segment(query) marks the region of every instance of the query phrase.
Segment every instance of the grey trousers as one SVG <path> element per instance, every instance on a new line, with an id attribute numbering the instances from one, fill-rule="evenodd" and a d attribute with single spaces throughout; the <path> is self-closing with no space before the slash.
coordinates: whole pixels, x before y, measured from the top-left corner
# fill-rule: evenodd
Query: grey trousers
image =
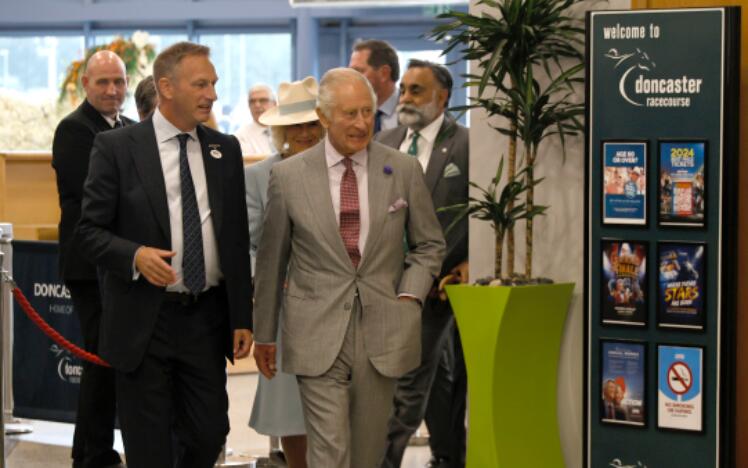
<path id="1" fill-rule="evenodd" d="M 310 468 L 378 468 L 383 458 L 387 433 L 387 422 L 390 416 L 396 379 L 383 376 L 372 365 L 365 351 L 361 323 L 362 306 L 357 298 L 341 350 L 331 368 L 324 375 L 313 377 L 297 376 L 303 407 L 307 432 L 307 463 Z"/>

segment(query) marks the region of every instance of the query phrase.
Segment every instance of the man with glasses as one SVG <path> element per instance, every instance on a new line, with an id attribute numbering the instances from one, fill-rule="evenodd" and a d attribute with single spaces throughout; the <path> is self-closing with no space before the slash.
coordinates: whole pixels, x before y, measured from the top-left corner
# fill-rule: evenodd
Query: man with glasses
<path id="1" fill-rule="evenodd" d="M 252 118 L 252 122 L 246 124 L 239 129 L 235 135 L 240 143 L 243 155 L 259 155 L 268 156 L 275 152 L 271 140 L 270 129 L 266 126 L 259 123 L 259 117 L 266 111 L 271 108 L 276 106 L 276 100 L 271 88 L 264 84 L 256 84 L 249 90 L 248 97 L 248 103 Z"/>

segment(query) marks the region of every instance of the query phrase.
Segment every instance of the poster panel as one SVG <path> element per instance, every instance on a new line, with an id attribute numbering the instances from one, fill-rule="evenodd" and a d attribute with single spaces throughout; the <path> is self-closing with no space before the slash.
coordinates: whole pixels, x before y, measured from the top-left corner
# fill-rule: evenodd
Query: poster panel
<path id="1" fill-rule="evenodd" d="M 681 346 L 658 345 L 658 428 L 662 428 L 685 431 L 702 432 L 704 416 L 703 411 L 703 347 Z"/>
<path id="2" fill-rule="evenodd" d="M 659 195 L 658 221 L 661 226 L 686 226 L 703 227 L 705 222 L 706 200 L 706 141 L 659 141 L 659 181 L 658 185 Z"/>
<path id="3" fill-rule="evenodd" d="M 657 247 L 658 275 L 657 323 L 658 327 L 703 330 L 705 325 L 706 283 L 706 244 L 702 243 L 678 242 L 660 242 Z"/>
<path id="4" fill-rule="evenodd" d="M 603 324 L 639 326 L 647 326 L 647 284 L 647 253 L 648 247 L 646 242 L 603 239 L 601 245 L 601 320 Z"/>
<path id="5" fill-rule="evenodd" d="M 601 422 L 612 424 L 620 424 L 634 426 L 646 426 L 646 345 L 642 342 L 611 340 L 602 339 L 601 348 L 600 416 Z"/>
<path id="6" fill-rule="evenodd" d="M 603 224 L 647 225 L 647 181 L 647 142 L 605 141 L 603 145 L 603 185 Z"/>

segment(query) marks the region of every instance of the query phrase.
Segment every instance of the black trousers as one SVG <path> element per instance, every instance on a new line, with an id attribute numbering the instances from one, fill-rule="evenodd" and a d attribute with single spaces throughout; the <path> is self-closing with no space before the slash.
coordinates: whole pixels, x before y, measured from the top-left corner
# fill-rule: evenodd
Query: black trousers
<path id="1" fill-rule="evenodd" d="M 425 420 L 429 433 L 429 444 L 434 458 L 442 460 L 442 465 L 451 468 L 464 468 L 466 453 L 466 429 L 465 424 L 467 385 L 467 375 L 459 332 L 455 324 L 453 324 L 445 339 L 440 362 L 437 368 L 425 414 Z"/>
<path id="2" fill-rule="evenodd" d="M 84 361 L 80 384 L 79 397 L 72 452 L 75 468 L 100 468 L 118 464 L 121 460 L 118 453 L 113 449 L 115 417 L 115 375 L 113 370 Z M 80 325 L 85 350 L 93 353 L 97 353 L 102 308 L 100 292 L 96 281 L 66 281 Z"/>
<path id="3" fill-rule="evenodd" d="M 196 303 L 188 305 L 167 300 L 162 304 L 152 337 L 142 362 L 133 372 L 116 372 L 119 416 L 128 468 L 208 468 L 214 465 L 229 431 L 228 410 L 228 397 L 226 391 L 225 355 L 229 332 L 224 288 L 216 287 L 200 295 Z"/>
<path id="4" fill-rule="evenodd" d="M 455 358 L 445 359 L 445 353 L 454 347 L 453 335 L 455 327 L 453 314 L 448 302 L 433 298 L 428 298 L 422 313 L 422 346 L 421 365 L 399 379 L 395 391 L 393 411 L 388 426 L 388 440 L 382 468 L 400 467 L 405 450 L 411 437 L 426 416 L 429 429 L 433 455 L 450 461 L 449 467 L 459 467 L 464 455 L 460 453 L 460 447 L 464 447 L 465 433 L 464 423 L 465 415 L 465 392 L 460 393 L 458 385 L 453 384 L 459 376 L 454 373 Z"/>

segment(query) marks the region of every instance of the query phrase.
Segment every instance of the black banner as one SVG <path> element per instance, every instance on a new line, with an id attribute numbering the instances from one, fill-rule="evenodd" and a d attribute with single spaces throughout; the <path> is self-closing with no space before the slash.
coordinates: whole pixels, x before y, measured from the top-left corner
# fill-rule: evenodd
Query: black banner
<path id="1" fill-rule="evenodd" d="M 13 385 L 14 401 L 14 416 L 26 418 L 65 422 L 75 422 L 80 378 L 83 369 L 80 360 L 61 348 L 39 330 L 14 301 Z M 56 330 L 72 342 L 80 346 L 82 342 L 78 321 L 74 313 L 71 298 L 58 273 L 58 244 L 54 242 L 13 241 L 13 275 L 18 286 L 38 313 Z"/>

